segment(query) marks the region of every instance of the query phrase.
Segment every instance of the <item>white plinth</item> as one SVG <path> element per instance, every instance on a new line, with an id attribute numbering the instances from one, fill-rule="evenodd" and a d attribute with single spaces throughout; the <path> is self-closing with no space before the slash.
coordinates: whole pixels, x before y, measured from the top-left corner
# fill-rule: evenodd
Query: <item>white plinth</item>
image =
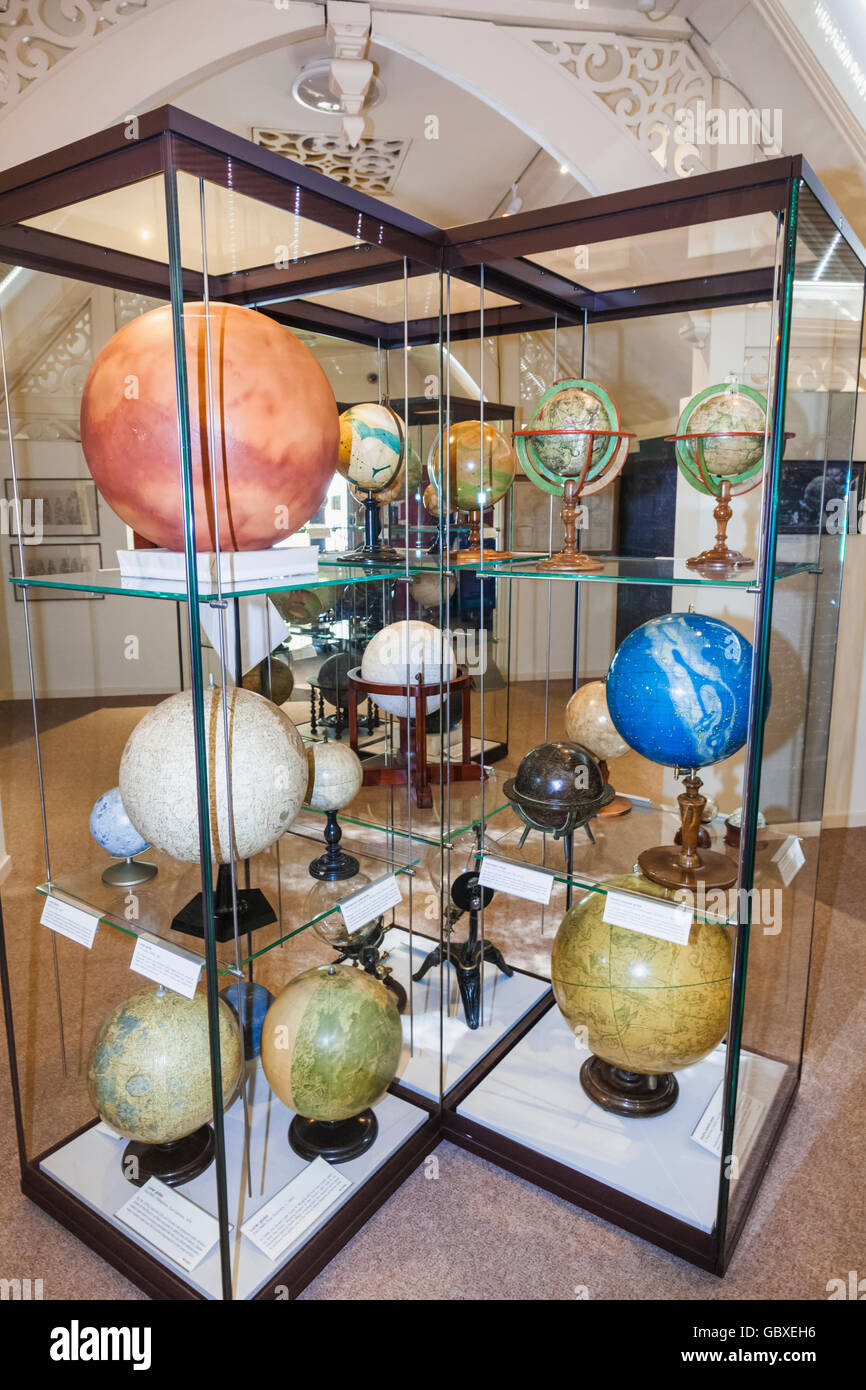
<path id="1" fill-rule="evenodd" d="M 316 1222 L 274 1262 L 270 1260 L 239 1232 L 242 1225 L 308 1165 L 289 1146 L 287 1134 L 293 1114 L 272 1094 L 259 1064 L 249 1072 L 252 1198 L 248 1195 L 244 1159 L 244 1117 L 241 1099 L 236 1100 L 225 1117 L 228 1197 L 233 1229 L 231 1244 L 235 1299 L 249 1299 L 426 1121 L 426 1112 L 389 1094 L 375 1109 L 380 1132 L 373 1146 L 361 1157 L 338 1166 L 352 1184 Z M 135 1191 L 123 1175 L 120 1165 L 126 1141 L 108 1136 L 94 1126 L 43 1160 L 41 1169 L 210 1299 L 221 1299 L 219 1248 L 217 1244 L 192 1273 L 187 1273 L 114 1217 Z M 212 1215 L 217 1216 L 215 1169 L 213 1164 L 204 1174 L 176 1190 Z"/>
<path id="2" fill-rule="evenodd" d="M 446 1013 L 443 1023 L 443 1093 L 453 1088 L 528 1011 L 549 989 L 548 982 L 517 973 L 510 978 L 485 962 L 481 1027 L 472 1031 L 467 1025 L 453 968 L 445 967 Z M 440 968 L 435 965 L 421 981 L 411 984 L 412 1022 L 410 1027 L 409 1005 L 403 1017 L 404 1049 L 397 1078 L 404 1086 L 436 1100 L 440 1093 Z M 410 974 L 417 971 L 437 942 L 414 934 L 410 956 L 409 933 L 399 927 L 387 932 L 384 944 L 394 976 L 410 994 Z"/>
<path id="3" fill-rule="evenodd" d="M 714 1226 L 719 1191 L 720 1161 L 691 1138 L 692 1132 L 723 1077 L 725 1052 L 722 1046 L 697 1065 L 678 1072 L 679 1098 L 666 1114 L 650 1118 L 622 1118 L 603 1111 L 588 1098 L 580 1084 L 578 1071 L 590 1052 L 579 1046 L 555 1006 L 545 1015 L 458 1107 L 459 1114 L 708 1233 Z M 740 1084 L 758 1101 L 770 1105 L 788 1071 L 783 1063 L 744 1052 L 741 1058 Z M 749 1156 L 741 1155 L 739 1171 L 743 1172 Z"/>

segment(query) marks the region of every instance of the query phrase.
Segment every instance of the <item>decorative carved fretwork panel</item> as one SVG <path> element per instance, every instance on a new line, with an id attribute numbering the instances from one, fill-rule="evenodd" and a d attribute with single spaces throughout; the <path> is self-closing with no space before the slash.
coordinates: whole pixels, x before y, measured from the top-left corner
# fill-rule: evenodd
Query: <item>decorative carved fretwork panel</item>
<path id="1" fill-rule="evenodd" d="M 259 145 L 313 168 L 351 187 L 375 196 L 390 194 L 411 143 L 408 139 L 362 138 L 354 148 L 342 136 L 327 134 L 309 134 L 253 127 L 252 138 Z"/>
<path id="2" fill-rule="evenodd" d="M 149 0 L 8 0 L 8 8 L 0 16 L 0 113 L 8 109 L 36 82 L 40 80 L 56 66 L 106 30 L 132 17 L 147 6 Z"/>
<path id="3" fill-rule="evenodd" d="M 151 310 L 162 306 L 165 301 L 134 292 L 114 290 L 114 310 L 115 328 L 119 329 L 132 320 Z"/>
<path id="4" fill-rule="evenodd" d="M 705 170 L 698 147 L 680 142 L 676 136 L 677 112 L 696 108 L 700 101 L 712 107 L 712 79 L 691 48 L 683 42 L 631 38 L 610 33 L 561 36 L 534 30 L 531 36 L 532 43 L 595 95 L 670 176 L 684 176 Z"/>
<path id="5" fill-rule="evenodd" d="M 89 299 L 40 348 L 12 381 L 10 391 L 14 437 L 18 439 L 48 441 L 80 439 L 80 403 L 84 385 L 94 357 L 93 346 L 91 303 Z M 6 438 L 5 411 L 0 416 L 0 437 Z"/>

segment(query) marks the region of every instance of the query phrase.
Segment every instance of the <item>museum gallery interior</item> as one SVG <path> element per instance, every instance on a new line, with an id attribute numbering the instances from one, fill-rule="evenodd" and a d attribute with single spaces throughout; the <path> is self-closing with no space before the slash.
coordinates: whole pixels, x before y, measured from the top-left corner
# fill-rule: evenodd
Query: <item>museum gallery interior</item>
<path id="1" fill-rule="evenodd" d="M 615 0 L 591 9 L 562 0 L 476 0 L 471 4 L 161 0 L 8 1 L 0 13 L 0 516 L 2 520 L 0 958 L 6 1047 L 0 1083 L 3 1270 L 50 1299 L 826 1299 L 862 1263 L 863 1023 L 866 767 L 864 415 L 857 411 L 866 271 L 866 37 L 853 0 L 827 7 L 777 0 Z"/>

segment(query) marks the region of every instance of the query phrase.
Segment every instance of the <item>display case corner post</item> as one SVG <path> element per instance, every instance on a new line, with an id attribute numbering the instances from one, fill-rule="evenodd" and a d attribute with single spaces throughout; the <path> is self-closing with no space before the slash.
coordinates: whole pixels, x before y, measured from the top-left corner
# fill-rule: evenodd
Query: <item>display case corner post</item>
<path id="1" fill-rule="evenodd" d="M 781 239 L 781 254 L 772 298 L 777 328 L 766 472 L 761 519 L 760 571 L 755 603 L 749 722 L 743 782 L 743 814 L 739 849 L 738 886 L 748 890 L 753 882 L 757 836 L 757 819 L 764 737 L 764 713 L 769 673 L 781 466 L 785 443 L 785 419 L 799 206 L 799 179 L 789 175 L 785 210 L 777 213 L 777 237 Z M 751 919 L 751 892 L 740 893 L 733 958 L 722 1115 L 722 1143 L 719 1192 L 716 1225 L 719 1260 L 723 1270 L 727 1260 L 726 1238 L 730 1178 L 726 1168 L 733 1153 L 740 1051 L 742 1040 Z"/>
<path id="2" fill-rule="evenodd" d="M 15 1128 L 20 1170 L 22 1179 L 27 1162 L 27 1156 L 14 1025 L 14 1018 L 11 987 L 9 972 L 2 904 L 0 899 L 0 993 L 2 997 L 12 1093 Z"/>
<path id="3" fill-rule="evenodd" d="M 190 686 L 192 696 L 201 874 L 207 1004 L 211 1070 L 216 1179 L 222 1298 L 232 1299 L 232 1276 L 228 1234 L 230 1225 L 228 1203 L 219 1024 L 219 999 L 211 860 L 211 839 L 208 815 L 208 750 L 204 712 L 203 675 L 199 629 L 199 602 L 190 420 L 190 409 L 183 308 L 184 304 L 175 136 L 165 131 L 161 138 L 162 146 L 174 360 L 182 511 L 187 590 Z"/>

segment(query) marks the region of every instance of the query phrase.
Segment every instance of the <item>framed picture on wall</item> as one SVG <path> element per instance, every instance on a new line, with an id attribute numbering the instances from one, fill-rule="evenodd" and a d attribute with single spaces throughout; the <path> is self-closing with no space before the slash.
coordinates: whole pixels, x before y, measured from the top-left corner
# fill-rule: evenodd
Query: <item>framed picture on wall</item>
<path id="1" fill-rule="evenodd" d="M 62 578 L 69 575 L 96 574 L 102 567 L 101 545 L 95 543 L 83 544 L 55 544 L 24 545 L 25 575 L 35 578 Z M 28 597 L 34 601 L 48 601 L 92 599 L 102 599 L 105 595 L 69 589 L 33 587 L 28 590 Z M 11 571 L 13 576 L 20 576 L 19 556 L 17 543 L 10 545 Z M 19 587 L 15 585 L 15 600 L 23 602 L 23 594 Z"/>
<path id="2" fill-rule="evenodd" d="M 44 537 L 63 536 L 99 536 L 99 518 L 96 486 L 91 479 L 73 478 L 42 478 L 18 479 L 18 493 L 21 504 L 30 503 L 30 513 L 23 512 L 30 531 L 39 522 L 35 504 L 42 502 L 42 533 Z M 14 501 L 14 489 L 12 477 L 4 479 L 6 500 L 10 503 Z"/>

